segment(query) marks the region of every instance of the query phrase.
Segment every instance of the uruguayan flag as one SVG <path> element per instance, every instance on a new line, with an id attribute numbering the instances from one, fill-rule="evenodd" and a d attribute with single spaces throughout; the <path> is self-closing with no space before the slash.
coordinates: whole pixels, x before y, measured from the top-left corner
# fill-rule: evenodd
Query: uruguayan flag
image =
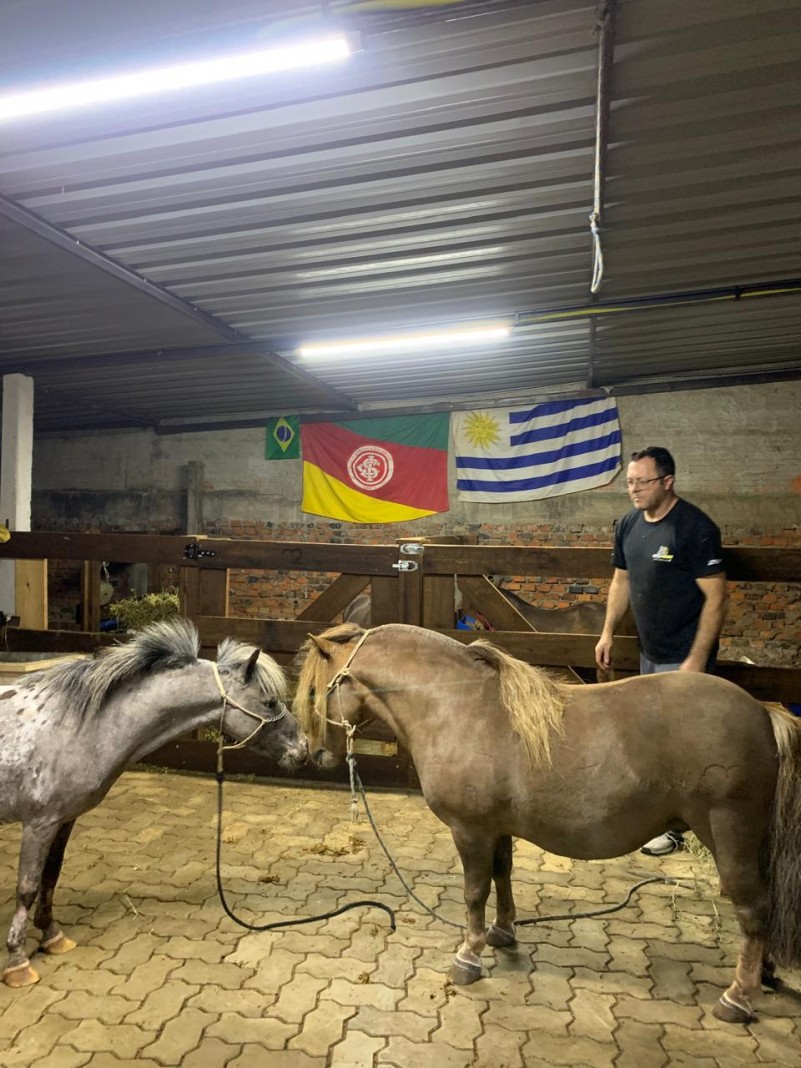
<path id="1" fill-rule="evenodd" d="M 600 486 L 610 482 L 621 466 L 620 446 L 621 438 L 616 402 L 610 398 L 583 400 L 557 400 L 541 403 L 526 409 L 491 409 L 452 413 L 458 498 L 465 501 L 482 502 L 522 501 L 551 497 Z"/>

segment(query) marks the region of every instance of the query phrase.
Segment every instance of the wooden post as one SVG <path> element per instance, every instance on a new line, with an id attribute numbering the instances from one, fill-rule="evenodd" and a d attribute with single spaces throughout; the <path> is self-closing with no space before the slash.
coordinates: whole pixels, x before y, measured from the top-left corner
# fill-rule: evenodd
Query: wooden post
<path id="1" fill-rule="evenodd" d="M 82 566 L 81 630 L 85 631 L 96 632 L 100 631 L 100 614 L 101 604 L 100 581 L 100 569 L 97 562 L 84 560 Z"/>
<path id="2" fill-rule="evenodd" d="M 48 568 L 47 560 L 16 560 L 15 565 L 15 599 L 16 607 L 15 614 L 19 616 L 19 627 L 32 630 L 48 630 L 48 590 L 47 586 Z"/>

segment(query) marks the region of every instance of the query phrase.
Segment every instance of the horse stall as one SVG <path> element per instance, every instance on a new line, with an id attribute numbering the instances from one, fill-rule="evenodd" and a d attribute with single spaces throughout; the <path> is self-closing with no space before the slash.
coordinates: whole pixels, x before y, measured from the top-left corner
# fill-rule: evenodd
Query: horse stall
<path id="1" fill-rule="evenodd" d="M 602 618 L 603 601 L 584 602 L 575 609 L 544 611 L 528 605 L 529 618 L 489 580 L 492 575 L 601 576 L 610 574 L 609 547 L 571 548 L 478 545 L 421 538 L 380 545 L 279 542 L 169 535 L 18 533 L 0 548 L 0 559 L 84 561 L 79 631 L 7 628 L 7 648 L 12 651 L 85 653 L 117 641 L 114 635 L 99 632 L 100 581 L 99 560 L 136 560 L 155 567 L 168 567 L 177 575 L 182 614 L 197 624 L 206 656 L 227 636 L 258 645 L 289 668 L 307 635 L 324 631 L 369 587 L 371 624 L 408 623 L 440 631 L 464 643 L 474 640 L 477 633 L 455 627 L 457 598 L 465 609 L 479 612 L 492 624 L 491 640 L 516 657 L 572 681 L 594 681 L 596 633 L 577 632 L 572 617 L 578 611 L 594 610 L 596 621 Z M 324 589 L 292 619 L 257 618 L 229 615 L 229 572 L 234 569 L 247 569 L 270 575 L 285 573 L 335 575 Z M 740 582 L 801 582 L 801 552 L 785 547 L 726 547 L 727 578 Z M 801 691 L 801 670 L 721 661 L 718 672 L 761 700 L 796 702 Z M 358 743 L 369 779 L 381 786 L 417 786 L 413 764 L 384 729 Z M 213 742 L 194 737 L 175 742 L 149 759 L 164 766 L 212 773 L 217 759 Z M 615 675 L 622 678 L 638 671 L 637 643 L 631 634 L 621 633 L 615 642 Z M 246 774 L 264 773 L 264 766 L 242 753 L 232 755 L 232 770 Z M 304 771 L 312 781 L 345 781 L 344 772 Z M 534 628 L 546 615 L 565 630 L 549 631 Z"/>
<path id="2" fill-rule="evenodd" d="M 638 855 L 573 861 L 520 841 L 514 854 L 519 936 L 511 944 L 505 915 L 481 960 L 483 980 L 463 986 L 445 977 L 449 962 L 462 957 L 476 978 L 475 930 L 465 956 L 462 875 L 450 836 L 419 795 L 416 768 L 390 732 L 370 730 L 356 746 L 357 770 L 367 790 L 370 817 L 340 787 L 348 782 L 348 769 L 307 766 L 293 775 L 242 748 L 225 753 L 225 773 L 267 776 L 271 785 L 239 782 L 224 789 L 219 830 L 214 779 L 132 772 L 118 780 L 101 807 L 82 816 L 66 859 L 57 906 L 66 937 L 79 942 L 76 952 L 37 963 L 46 995 L 55 1000 L 78 1053 L 92 1050 L 92 1026 L 80 1022 L 86 997 L 96 997 L 125 1040 L 119 1054 L 147 1064 L 192 1064 L 193 1050 L 226 1061 L 325 1065 L 335 1053 L 354 1063 L 411 1064 L 434 1050 L 454 1065 L 608 1064 L 619 1058 L 645 1065 L 652 1049 L 669 1058 L 765 1060 L 769 1049 L 783 1062 L 792 1045 L 794 1002 L 780 987 L 757 998 L 758 1028 L 734 1032 L 713 1020 L 708 1012 L 731 978 L 739 929 L 732 909 L 719 907 L 714 868 L 701 856 L 688 851 L 655 863 Z M 514 657 L 568 676 L 593 672 L 595 634 L 537 631 L 510 602 L 489 592 L 487 575 L 605 575 L 610 550 L 437 544 L 410 538 L 391 545 L 336 545 L 148 535 L 15 534 L 0 555 L 25 559 L 136 560 L 177 570 L 183 613 L 197 625 L 205 657 L 225 638 L 260 645 L 288 670 L 309 633 L 319 637 L 369 585 L 372 626 L 393 622 L 420 624 L 467 645 L 481 635 Z M 240 568 L 339 575 L 292 620 L 229 616 L 228 571 Z M 793 550 L 728 548 L 727 573 L 736 581 L 801 581 L 801 554 Z M 720 672 L 761 701 L 793 701 L 801 690 L 801 670 L 723 663 Z M 118 639 L 95 631 L 30 630 L 11 626 L 7 645 L 49 654 L 85 652 Z M 157 766 L 209 772 L 216 768 L 217 743 L 202 736 L 173 740 L 144 759 Z M 496 628 L 486 636 L 454 626 L 457 587 L 464 606 L 477 608 Z M 624 636 L 616 641 L 617 669 L 633 675 L 637 665 L 636 639 Z M 13 911 L 11 858 L 3 866 L 3 915 Z M 225 917 L 215 889 L 215 833 L 227 912 Z M 402 884 L 373 839 L 373 822 L 403 879 Z M 97 566 L 86 566 L 88 602 Z M 618 914 L 636 884 L 639 893 L 628 910 Z M 284 925 L 313 916 L 319 920 L 296 929 Z M 44 1063 L 49 1047 L 26 1061 Z M 17 992 L 0 989 L 4 1006 Z M 11 1040 L 0 1024 L 0 1047 Z M 346 1030 L 356 1016 L 362 1030 Z"/>

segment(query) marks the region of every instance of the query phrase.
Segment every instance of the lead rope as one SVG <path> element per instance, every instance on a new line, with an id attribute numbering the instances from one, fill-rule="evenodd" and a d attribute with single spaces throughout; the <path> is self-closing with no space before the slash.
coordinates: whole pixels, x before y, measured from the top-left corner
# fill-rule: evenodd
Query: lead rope
<path id="1" fill-rule="evenodd" d="M 359 907 L 373 907 L 389 915 L 391 932 L 396 930 L 395 912 L 384 903 L 368 899 L 358 900 L 322 914 L 294 920 L 278 921 L 265 924 L 251 924 L 237 916 L 229 905 L 225 896 L 221 873 L 222 851 L 223 789 L 224 780 L 223 755 L 226 750 L 240 749 L 247 745 L 266 724 L 276 722 L 285 716 L 287 710 L 284 704 L 280 714 L 272 718 L 262 717 L 234 701 L 225 690 L 216 664 L 212 662 L 213 673 L 223 700 L 217 751 L 217 768 L 216 772 L 217 790 L 216 886 L 222 907 L 227 916 L 240 926 L 250 931 L 259 932 L 293 926 L 297 926 L 329 919 Z M 227 704 L 261 721 L 244 741 L 227 745 L 223 744 L 223 725 Z"/>
<path id="2" fill-rule="evenodd" d="M 355 756 L 352 749 L 352 740 L 353 726 L 349 724 L 347 757 L 352 793 L 351 810 L 359 804 L 355 789 L 359 791 L 364 809 L 373 832 L 391 867 L 409 896 L 427 913 L 440 922 L 464 931 L 465 926 L 445 918 L 420 899 L 402 875 L 387 847 L 375 823 L 367 801 L 366 792 L 357 770 Z M 630 888 L 624 900 L 618 904 L 597 910 L 526 918 L 515 920 L 516 926 L 529 926 L 546 922 L 598 917 L 619 911 L 628 905 L 635 892 L 645 885 L 652 883 L 660 883 L 672 885 L 682 885 L 681 880 L 667 876 L 652 876 L 638 882 Z"/>

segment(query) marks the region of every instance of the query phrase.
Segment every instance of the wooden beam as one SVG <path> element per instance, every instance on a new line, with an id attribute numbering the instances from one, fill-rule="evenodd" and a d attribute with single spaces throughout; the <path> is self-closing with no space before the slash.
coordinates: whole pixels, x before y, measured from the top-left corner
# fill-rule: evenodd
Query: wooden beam
<path id="1" fill-rule="evenodd" d="M 522 631 L 534 631 L 533 626 L 503 595 L 499 589 L 485 576 L 459 576 L 458 584 L 463 596 L 463 606 L 486 616 L 491 625 L 499 630 Z"/>
<path id="2" fill-rule="evenodd" d="M 312 620 L 326 622 L 330 622 L 349 605 L 351 601 L 369 585 L 369 579 L 362 575 L 353 575 L 341 574 L 330 585 L 298 614 L 296 620 Z"/>
<path id="3" fill-rule="evenodd" d="M 393 577 L 396 573 L 397 549 L 392 545 L 371 545 L 282 542 L 166 535 L 13 532 L 11 540 L 0 545 L 0 559 L 130 560 L 175 566 L 279 570 L 322 571 Z M 424 558 L 425 575 L 483 575 L 495 573 L 568 577 L 595 577 L 612 576 L 611 547 L 571 548 L 507 546 L 445 545 L 430 543 Z M 781 547 L 724 547 L 727 575 L 733 581 L 772 581 L 801 582 L 801 548 Z M 190 558 L 195 551 L 211 553 L 209 557 Z"/>

